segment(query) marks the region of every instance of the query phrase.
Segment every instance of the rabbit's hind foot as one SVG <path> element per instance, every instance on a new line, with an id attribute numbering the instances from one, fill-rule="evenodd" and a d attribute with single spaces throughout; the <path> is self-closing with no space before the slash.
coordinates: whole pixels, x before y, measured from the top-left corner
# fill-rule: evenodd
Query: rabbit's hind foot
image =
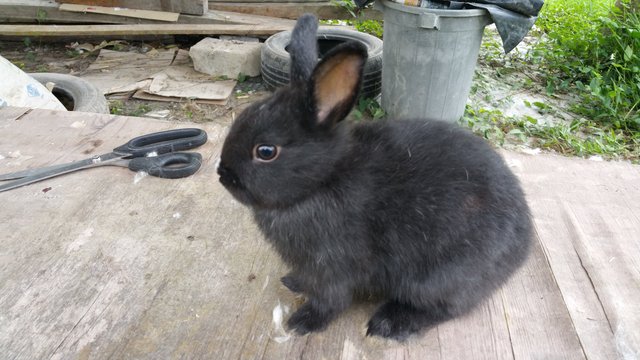
<path id="1" fill-rule="evenodd" d="M 392 339 L 399 341 L 403 341 L 413 334 L 436 325 L 451 318 L 447 311 L 440 306 L 429 309 L 420 309 L 408 304 L 401 303 L 396 301 L 389 301 L 381 306 L 372 317 L 368 323 L 367 336 L 379 336 Z"/>

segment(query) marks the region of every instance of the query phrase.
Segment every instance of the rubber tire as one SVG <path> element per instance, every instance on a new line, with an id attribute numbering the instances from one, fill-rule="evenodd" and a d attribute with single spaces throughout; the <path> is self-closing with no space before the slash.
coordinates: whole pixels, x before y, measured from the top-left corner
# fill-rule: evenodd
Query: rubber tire
<path id="1" fill-rule="evenodd" d="M 73 111 L 95 113 L 100 113 L 109 114 L 109 108 L 106 99 L 101 91 L 96 87 L 87 81 L 78 77 L 66 74 L 50 73 L 29 73 L 29 75 L 42 84 L 46 86 L 46 83 L 50 82 L 55 84 L 52 92 L 58 97 L 62 96 L 69 97 L 73 100 L 73 109 L 67 109 Z"/>
<path id="2" fill-rule="evenodd" d="M 327 40 L 337 42 L 356 41 L 366 46 L 368 53 L 368 59 L 364 69 L 361 97 L 368 98 L 374 98 L 378 96 L 381 90 L 382 56 L 383 43 L 380 39 L 368 34 L 344 28 L 334 27 L 319 27 L 317 34 L 318 40 Z M 291 40 L 291 31 L 285 31 L 273 35 L 266 40 L 261 52 L 261 73 L 264 82 L 271 90 L 289 84 L 290 72 L 290 56 L 286 49 Z M 320 45 L 320 59 L 325 50 Z"/>

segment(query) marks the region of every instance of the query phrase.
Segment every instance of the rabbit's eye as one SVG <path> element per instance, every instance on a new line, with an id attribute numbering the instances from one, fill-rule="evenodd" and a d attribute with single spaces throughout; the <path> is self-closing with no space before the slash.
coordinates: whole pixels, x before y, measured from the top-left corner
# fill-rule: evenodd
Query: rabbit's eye
<path id="1" fill-rule="evenodd" d="M 278 147 L 274 145 L 266 144 L 259 144 L 254 149 L 254 157 L 258 160 L 266 162 L 272 161 L 276 159 L 278 155 Z"/>

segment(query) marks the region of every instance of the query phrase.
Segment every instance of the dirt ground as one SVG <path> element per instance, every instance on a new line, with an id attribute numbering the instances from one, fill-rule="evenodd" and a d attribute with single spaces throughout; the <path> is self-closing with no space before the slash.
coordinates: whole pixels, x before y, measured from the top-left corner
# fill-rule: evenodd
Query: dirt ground
<path id="1" fill-rule="evenodd" d="M 193 101 L 177 102 L 166 102 L 142 100 L 131 98 L 124 100 L 107 96 L 112 114 L 134 116 L 149 116 L 171 121 L 186 121 L 199 123 L 214 121 L 223 124 L 230 124 L 235 116 L 251 103 L 270 95 L 260 77 L 254 77 L 239 81 L 226 105 L 216 105 L 197 103 Z M 80 49 L 78 42 L 60 42 L 40 40 L 31 41 L 26 39 L 22 41 L 0 41 L 0 54 L 26 72 L 48 72 L 61 73 L 81 76 L 98 56 L 99 50 L 89 51 Z M 172 48 L 188 49 L 200 39 L 185 38 L 178 42 L 161 42 L 119 41 L 105 48 L 113 50 L 145 53 L 153 49 Z M 98 45 L 99 41 L 88 41 L 89 44 Z"/>
<path id="2" fill-rule="evenodd" d="M 493 109 L 506 116 L 527 116 L 535 118 L 542 124 L 569 123 L 575 116 L 565 111 L 570 95 L 546 96 L 535 67 L 509 66 L 510 60 L 526 64 L 525 54 L 532 38 L 528 37 L 508 56 L 504 56 L 497 31 L 492 27 L 488 27 L 485 32 L 472 87 L 467 104 L 472 108 Z M 170 121 L 207 122 L 217 122 L 223 125 L 229 125 L 236 115 L 253 102 L 268 96 L 270 93 L 259 76 L 238 82 L 227 104 L 222 106 L 190 102 L 161 102 L 133 99 L 120 99 L 107 97 L 112 114 L 121 115 L 155 117 Z M 81 76 L 98 56 L 99 51 L 82 50 L 84 42 L 98 46 L 100 41 L 87 41 L 83 39 L 63 42 L 25 39 L 21 41 L 0 41 L 0 54 L 27 72 L 56 72 Z M 145 53 L 156 49 L 177 48 L 187 50 L 201 39 L 197 37 L 175 37 L 152 41 L 113 41 L 104 49 Z M 539 152 L 537 145 L 529 140 L 523 142 L 517 135 L 508 134 L 504 138 L 488 140 L 501 147 L 524 152 Z M 364 111 L 360 116 L 364 119 L 372 119 L 372 113 Z"/>

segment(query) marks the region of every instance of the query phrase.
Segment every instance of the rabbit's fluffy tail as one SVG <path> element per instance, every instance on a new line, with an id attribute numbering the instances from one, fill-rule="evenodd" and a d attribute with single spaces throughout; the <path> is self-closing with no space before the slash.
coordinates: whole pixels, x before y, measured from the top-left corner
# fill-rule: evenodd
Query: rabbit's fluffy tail
<path id="1" fill-rule="evenodd" d="M 318 20 L 313 14 L 304 14 L 298 20 L 292 32 L 291 41 L 288 47 L 288 50 L 291 56 L 291 82 L 300 84 L 308 81 L 317 63 L 318 57 L 317 40 L 316 36 L 318 25 Z"/>

